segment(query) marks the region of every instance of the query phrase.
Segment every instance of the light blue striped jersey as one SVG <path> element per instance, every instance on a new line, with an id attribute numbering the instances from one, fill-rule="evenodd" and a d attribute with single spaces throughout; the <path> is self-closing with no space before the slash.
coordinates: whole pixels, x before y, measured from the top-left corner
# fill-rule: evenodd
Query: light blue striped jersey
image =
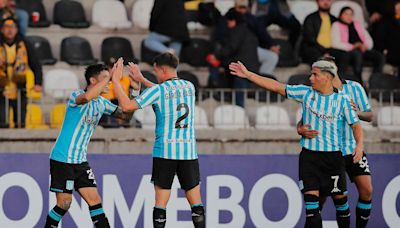
<path id="1" fill-rule="evenodd" d="M 353 100 L 357 107 L 361 112 L 371 112 L 371 106 L 369 102 L 368 97 L 364 89 L 360 83 L 354 81 L 346 80 L 347 81 L 342 81 L 343 85 L 343 89 L 338 92 L 346 94 L 349 98 Z M 343 140 L 342 151 L 343 155 L 349 155 L 353 153 L 356 146 L 356 142 L 354 138 L 352 129 L 349 125 L 345 125 L 345 127 L 343 135 Z"/>
<path id="2" fill-rule="evenodd" d="M 341 151 L 343 133 L 345 125 L 350 125 L 359 122 L 356 112 L 351 109 L 350 99 L 346 95 L 337 93 L 335 92 L 329 95 L 324 95 L 320 93 L 308 86 L 300 85 L 290 86 L 292 85 L 286 85 L 286 93 L 287 97 L 302 103 L 303 112 L 302 116 L 303 124 L 309 124 L 312 129 L 319 131 L 319 133 L 317 137 L 310 139 L 302 137 L 300 142 L 303 147 L 310 150 L 315 151 L 331 152 L 334 151 Z"/>
<path id="3" fill-rule="evenodd" d="M 197 159 L 196 143 L 194 127 L 195 103 L 195 89 L 192 83 L 188 81 L 179 79 L 175 79 L 167 80 L 161 84 L 153 86 L 144 90 L 142 94 L 135 98 L 135 100 L 140 108 L 152 105 L 156 118 L 155 141 L 153 149 L 153 157 L 177 160 L 190 160 Z"/>
<path id="4" fill-rule="evenodd" d="M 116 110 L 117 106 L 113 104 L 108 100 L 100 96 L 98 98 L 90 100 L 89 102 L 78 106 L 75 101 L 78 96 L 86 92 L 83 90 L 77 90 L 72 93 L 68 101 L 65 115 L 62 127 L 51 153 L 50 159 L 66 163 L 75 164 L 79 164 L 86 161 L 87 149 L 90 139 L 100 119 L 103 114 L 111 115 Z"/>

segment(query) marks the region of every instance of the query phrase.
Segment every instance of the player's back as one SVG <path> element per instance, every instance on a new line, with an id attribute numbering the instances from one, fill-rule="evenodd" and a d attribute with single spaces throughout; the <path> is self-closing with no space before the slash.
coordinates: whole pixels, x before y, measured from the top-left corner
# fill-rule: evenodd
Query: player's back
<path id="1" fill-rule="evenodd" d="M 172 79 L 166 81 L 159 85 L 160 98 L 157 103 L 152 105 L 156 115 L 156 142 L 154 146 L 154 152 L 153 156 L 170 159 L 187 160 L 196 159 L 197 157 L 195 142 L 194 120 L 195 110 L 195 89 L 193 84 L 188 81 L 180 79 Z"/>

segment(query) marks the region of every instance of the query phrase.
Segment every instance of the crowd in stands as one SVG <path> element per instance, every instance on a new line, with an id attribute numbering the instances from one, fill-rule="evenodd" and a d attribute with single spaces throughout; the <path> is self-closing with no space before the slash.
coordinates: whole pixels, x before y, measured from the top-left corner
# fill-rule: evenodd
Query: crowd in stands
<path id="1" fill-rule="evenodd" d="M 330 55 L 335 57 L 340 73 L 362 83 L 363 66 L 371 66 L 373 73 L 382 73 L 384 65 L 388 62 L 396 68 L 400 66 L 400 0 L 360 0 L 346 1 L 324 0 L 294 0 L 289 2 L 285 0 L 231 0 L 231 5 L 225 9 L 219 7 L 219 0 L 148 0 L 154 3 L 148 16 L 147 37 L 142 41 L 140 61 L 149 63 L 157 53 L 170 52 L 181 57 L 181 61 L 196 67 L 207 67 L 209 71 L 208 88 L 224 88 L 245 89 L 253 86 L 245 79 L 230 76 L 228 64 L 233 61 L 242 61 L 250 70 L 271 78 L 277 66 L 296 66 L 301 62 L 309 64 L 324 56 Z M 4 91 L 0 95 L 0 127 L 9 127 L 7 116 L 13 114 L 14 123 L 20 117 L 19 127 L 24 127 L 27 98 L 40 98 L 42 89 L 42 64 L 54 64 L 56 60 L 52 57 L 45 59 L 45 45 L 49 46 L 48 41 L 40 37 L 31 36 L 25 39 L 28 27 L 48 27 L 51 23 L 47 18 L 42 1 L 16 0 L 0 0 L 1 37 L 0 42 L 0 90 Z M 77 1 L 67 1 L 61 0 L 54 5 L 53 22 L 65 28 L 87 28 L 93 23 L 105 28 L 124 29 L 132 27 L 123 4 L 124 0 L 116 1 L 96 0 L 104 4 L 94 4 L 91 22 L 86 19 L 82 4 Z M 78 37 L 63 40 L 62 46 L 68 46 L 61 50 L 61 60 L 73 65 L 84 65 L 98 61 L 91 55 L 85 59 L 73 59 L 75 51 L 90 50 L 90 45 L 85 39 Z M 113 1 L 118 2 L 122 8 L 114 9 L 123 18 L 107 21 L 107 16 L 97 18 L 95 11 L 107 12 L 108 4 Z M 188 22 L 196 22 L 207 28 L 209 39 L 192 38 Z M 291 7 L 296 2 L 308 3 L 316 6 L 313 13 L 309 8 L 305 11 L 310 13 L 302 17 Z M 114 43 L 110 47 L 119 48 L 125 52 L 132 50 L 128 40 L 117 40 L 110 38 L 102 42 Z M 277 25 L 283 32 L 285 39 L 274 39 L 270 32 L 271 25 Z M 236 97 L 236 104 L 245 107 L 243 93 L 237 92 Z M 332 5 L 336 2 L 346 2 L 335 13 Z M 102 61 L 111 63 L 120 56 L 106 56 Z M 139 61 L 131 52 L 123 58 L 135 62 Z M 131 84 L 127 81 L 123 83 L 128 91 Z M 140 26 L 142 22 L 133 21 L 133 25 Z M 291 62 L 287 61 L 288 49 L 290 53 Z M 5 111 L 6 104 L 13 109 Z M 23 89 L 21 94 L 15 93 L 19 89 Z M 31 45 L 39 41 L 42 45 Z M 113 99 L 113 95 L 109 93 L 109 99 Z M 140 0 L 135 0 L 135 4 L 139 4 Z"/>

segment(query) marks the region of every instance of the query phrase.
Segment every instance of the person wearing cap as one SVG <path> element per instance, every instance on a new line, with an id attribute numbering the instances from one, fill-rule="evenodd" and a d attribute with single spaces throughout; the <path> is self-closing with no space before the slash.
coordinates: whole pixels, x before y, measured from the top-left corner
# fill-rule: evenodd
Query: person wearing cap
<path id="1" fill-rule="evenodd" d="M 356 144 L 353 136 L 351 127 L 349 125 L 345 125 L 344 135 L 343 140 L 343 146 L 342 151 L 346 166 L 346 171 L 351 181 L 356 185 L 359 195 L 359 197 L 356 208 L 356 227 L 361 228 L 366 226 L 370 217 L 372 206 L 372 186 L 371 173 L 368 160 L 365 153 L 358 163 L 354 163 L 352 157 L 352 153 Z M 341 79 L 337 73 L 333 80 L 333 86 L 338 89 L 339 93 L 347 94 L 351 99 L 352 109 L 357 112 L 359 119 L 367 122 L 371 122 L 373 118 L 373 114 L 367 94 L 361 84 L 355 81 Z M 298 134 L 306 138 L 313 138 L 318 135 L 319 131 L 310 128 L 310 125 L 303 125 L 301 120 L 300 120 L 297 127 Z M 323 59 L 334 63 L 334 58 L 330 57 L 323 58 Z M 320 201 L 320 209 L 325 200 Z"/>
<path id="2" fill-rule="evenodd" d="M 18 127 L 24 127 L 25 123 L 27 96 L 31 98 L 36 98 L 40 97 L 41 86 L 42 80 L 42 67 L 37 57 L 34 49 L 29 43 L 25 41 L 23 37 L 18 34 L 18 29 L 17 22 L 14 18 L 10 17 L 3 20 L 1 24 L 0 57 L 0 84 L 3 91 L 0 95 L 0 106 L 4 108 L 7 101 L 14 112 L 13 116 L 14 122 L 18 122 Z M 0 123 L 2 127 L 8 127 L 6 116 L 6 110 L 0 110 Z"/>
<path id="3" fill-rule="evenodd" d="M 322 221 L 319 206 L 319 200 L 321 197 L 332 196 L 336 208 L 338 227 L 349 227 L 350 223 L 350 212 L 347 197 L 345 170 L 345 163 L 342 157 L 342 139 L 344 132 L 345 125 L 350 125 L 356 142 L 356 145 L 353 152 L 353 162 L 358 163 L 363 155 L 363 132 L 357 114 L 352 108 L 350 100 L 348 96 L 337 92 L 333 86 L 333 80 L 337 72 L 336 66 L 332 62 L 322 60 L 313 63 L 310 76 L 311 86 L 299 85 L 287 85 L 272 79 L 263 77 L 248 70 L 241 62 L 231 63 L 229 67 L 232 74 L 249 80 L 266 89 L 280 94 L 296 101 L 302 104 L 303 112 L 302 116 L 304 124 L 309 124 L 311 128 L 322 132 L 312 139 L 303 137 L 299 140 L 302 147 L 299 160 L 299 186 L 304 196 L 306 212 L 306 220 L 305 227 L 322 227 Z"/>

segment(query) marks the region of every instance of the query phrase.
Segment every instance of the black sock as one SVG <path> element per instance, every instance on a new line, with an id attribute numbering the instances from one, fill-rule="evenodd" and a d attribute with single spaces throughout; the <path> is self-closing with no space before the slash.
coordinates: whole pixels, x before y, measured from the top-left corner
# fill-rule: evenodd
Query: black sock
<path id="1" fill-rule="evenodd" d="M 89 206 L 90 215 L 94 225 L 95 225 L 96 228 L 110 228 L 110 226 L 107 217 L 106 217 L 101 203 L 93 206 Z"/>
<path id="2" fill-rule="evenodd" d="M 192 220 L 195 228 L 205 228 L 205 213 L 204 209 L 203 204 L 194 204 L 196 205 L 192 205 Z"/>
<path id="3" fill-rule="evenodd" d="M 59 221 L 60 221 L 67 211 L 61 208 L 56 205 L 53 209 L 49 212 L 47 217 L 46 220 L 45 228 L 54 228 L 58 227 L 58 225 Z"/>
<path id="4" fill-rule="evenodd" d="M 157 206 L 153 208 L 153 227 L 156 228 L 164 228 L 166 223 L 166 210 L 165 208 L 157 207 Z"/>
<path id="5" fill-rule="evenodd" d="M 304 197 L 306 212 L 306 220 L 305 227 L 308 228 L 322 228 L 322 220 L 319 209 L 319 199 L 317 196 L 309 194 L 305 194 Z"/>
<path id="6" fill-rule="evenodd" d="M 349 205 L 347 199 L 347 195 L 346 197 L 338 199 L 335 199 L 333 200 L 336 208 L 336 217 L 338 225 L 339 228 L 349 228 L 350 226 L 350 212 Z"/>
<path id="7" fill-rule="evenodd" d="M 365 200 L 359 199 L 357 204 L 356 211 L 356 227 L 359 228 L 365 228 L 369 220 L 372 207 L 372 202 L 371 200 L 367 201 Z"/>

